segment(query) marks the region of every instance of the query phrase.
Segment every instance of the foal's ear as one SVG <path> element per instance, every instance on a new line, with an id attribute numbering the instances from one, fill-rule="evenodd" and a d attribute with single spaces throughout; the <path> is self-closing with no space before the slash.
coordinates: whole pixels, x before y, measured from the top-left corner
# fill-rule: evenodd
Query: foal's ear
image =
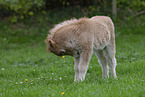
<path id="1" fill-rule="evenodd" d="M 45 42 L 47 44 L 49 44 L 49 39 L 46 39 Z"/>
<path id="2" fill-rule="evenodd" d="M 56 43 L 52 40 L 47 41 L 49 42 L 51 48 L 52 46 L 52 48 L 56 47 Z"/>

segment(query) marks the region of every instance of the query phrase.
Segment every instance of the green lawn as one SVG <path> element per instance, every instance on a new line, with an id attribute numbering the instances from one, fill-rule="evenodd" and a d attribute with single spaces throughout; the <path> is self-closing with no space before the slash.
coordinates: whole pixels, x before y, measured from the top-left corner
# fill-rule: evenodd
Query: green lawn
<path id="1" fill-rule="evenodd" d="M 47 28 L 42 26 L 39 30 L 40 25 L 35 26 L 30 28 L 28 27 L 24 28 L 20 25 L 16 25 L 16 27 L 11 25 L 10 27 L 6 24 L 0 24 L 1 28 L 0 33 L 0 79 L 1 77 L 0 84 L 0 97 L 64 97 L 123 97 L 145 97 L 145 23 L 140 23 L 142 24 L 131 26 L 120 26 L 118 23 L 116 30 L 116 44 L 117 54 L 116 52 L 117 64 L 116 70 L 117 72 L 118 80 L 110 78 L 108 79 L 102 79 L 101 74 L 102 76 L 102 71 L 97 59 L 94 55 L 91 60 L 88 71 L 86 76 L 86 80 L 84 82 L 76 83 L 74 81 L 73 58 L 68 56 L 64 58 L 55 56 L 55 55 L 46 52 L 46 47 L 44 42 L 47 32 Z M 35 34 L 31 34 L 31 32 L 38 32 Z M 29 79 L 26 83 L 25 79 Z M 40 31 L 44 33 L 37 33 Z"/>

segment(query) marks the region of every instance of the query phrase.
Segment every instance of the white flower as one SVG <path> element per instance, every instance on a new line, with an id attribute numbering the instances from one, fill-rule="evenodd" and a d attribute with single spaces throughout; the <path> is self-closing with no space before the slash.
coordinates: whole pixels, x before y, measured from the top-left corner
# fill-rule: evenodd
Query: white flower
<path id="1" fill-rule="evenodd" d="M 23 82 L 19 82 L 22 84 L 23 84 Z"/>
<path id="2" fill-rule="evenodd" d="M 31 85 L 33 84 L 32 82 Z"/>
<path id="3" fill-rule="evenodd" d="M 4 68 L 1 69 L 4 70 Z"/>
<path id="4" fill-rule="evenodd" d="M 63 78 L 60 77 L 59 79 L 61 80 Z"/>
<path id="5" fill-rule="evenodd" d="M 40 79 L 39 77 L 38 79 Z"/>

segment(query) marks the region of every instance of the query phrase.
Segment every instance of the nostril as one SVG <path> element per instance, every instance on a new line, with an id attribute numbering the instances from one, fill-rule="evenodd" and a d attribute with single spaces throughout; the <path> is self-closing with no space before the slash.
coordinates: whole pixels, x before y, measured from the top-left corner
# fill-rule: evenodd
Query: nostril
<path id="1" fill-rule="evenodd" d="M 77 51 L 77 54 L 80 55 L 79 51 Z"/>

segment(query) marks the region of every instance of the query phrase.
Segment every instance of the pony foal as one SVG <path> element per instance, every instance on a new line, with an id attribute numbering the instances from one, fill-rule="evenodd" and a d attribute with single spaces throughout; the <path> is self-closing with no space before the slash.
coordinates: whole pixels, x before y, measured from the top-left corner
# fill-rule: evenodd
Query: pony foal
<path id="1" fill-rule="evenodd" d="M 114 25 L 112 21 L 109 17 L 105 16 L 95 16 L 91 18 L 87 18 L 73 19 L 65 21 L 57 25 L 52 29 L 51 28 L 50 33 L 45 41 L 47 45 L 47 50 L 53 53 L 58 56 L 69 55 L 74 57 L 74 63 L 75 61 L 74 67 L 75 73 L 75 77 L 74 81 L 78 81 L 81 80 L 81 81 L 85 80 L 85 76 L 88 68 L 89 62 L 94 51 L 102 68 L 102 77 L 109 77 L 109 69 L 110 67 L 112 77 L 116 78 L 116 73 L 115 69 L 116 67 L 115 48 L 115 42 Z"/>

